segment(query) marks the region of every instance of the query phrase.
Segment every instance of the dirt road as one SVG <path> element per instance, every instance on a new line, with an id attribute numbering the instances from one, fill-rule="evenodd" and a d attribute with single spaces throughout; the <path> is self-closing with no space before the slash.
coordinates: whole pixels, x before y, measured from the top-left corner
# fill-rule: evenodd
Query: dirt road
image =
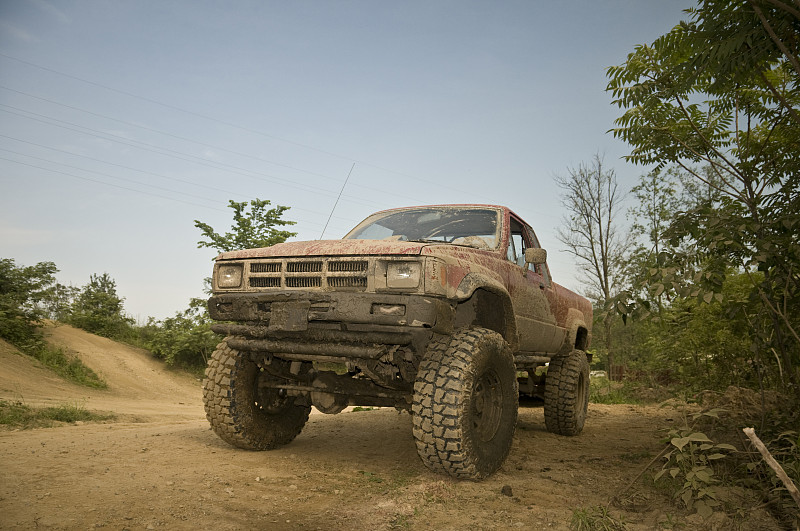
<path id="1" fill-rule="evenodd" d="M 0 432 L 0 528 L 222 529 L 567 529 L 574 508 L 605 504 L 626 486 L 662 447 L 658 439 L 680 414 L 672 407 L 591 405 L 585 431 L 576 438 L 559 437 L 545 432 L 542 408 L 522 408 L 511 454 L 501 471 L 484 482 L 460 482 L 428 472 L 418 459 L 411 433 L 411 417 L 388 408 L 331 415 L 313 414 L 301 435 L 288 446 L 271 452 L 249 452 L 228 447 L 210 431 L 202 409 L 200 382 L 186 375 L 168 371 L 146 353 L 63 325 L 47 330 L 53 341 L 75 352 L 108 382 L 109 390 L 93 391 L 66 383 L 0 343 L 0 397 L 34 405 L 80 401 L 87 409 L 116 412 L 118 422 Z M 665 519 L 664 508 L 645 504 L 644 510 L 626 515 L 629 529 L 652 529 Z"/>

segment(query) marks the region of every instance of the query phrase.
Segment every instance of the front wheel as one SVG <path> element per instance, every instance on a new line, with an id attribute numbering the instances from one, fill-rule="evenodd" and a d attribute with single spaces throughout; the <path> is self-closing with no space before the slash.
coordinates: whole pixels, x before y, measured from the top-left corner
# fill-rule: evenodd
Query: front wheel
<path id="1" fill-rule="evenodd" d="M 574 350 L 565 356 L 558 356 L 551 359 L 546 376 L 544 408 L 545 423 L 548 431 L 555 434 L 571 436 L 578 435 L 583 429 L 587 414 L 589 395 L 589 364 L 585 352 L 578 350 Z"/>
<path id="2" fill-rule="evenodd" d="M 518 413 L 518 387 L 513 357 L 505 340 L 497 333 L 487 329 L 460 330 L 449 340 L 434 341 L 429 347 L 419 367 L 415 383 L 412 409 L 413 417 L 413 432 L 419 454 L 424 464 L 433 471 L 443 471 L 454 477 L 468 479 L 482 479 L 494 473 L 504 462 L 510 451 Z"/>
<path id="3" fill-rule="evenodd" d="M 247 354 L 230 348 L 224 340 L 217 347 L 209 361 L 203 386 L 203 399 L 207 418 L 216 434 L 222 439 L 233 446 L 250 450 L 270 450 L 289 443 L 300 433 L 308 419 L 310 406 L 295 403 L 296 397 L 287 396 L 283 390 L 268 387 L 270 375 L 259 368 Z"/>

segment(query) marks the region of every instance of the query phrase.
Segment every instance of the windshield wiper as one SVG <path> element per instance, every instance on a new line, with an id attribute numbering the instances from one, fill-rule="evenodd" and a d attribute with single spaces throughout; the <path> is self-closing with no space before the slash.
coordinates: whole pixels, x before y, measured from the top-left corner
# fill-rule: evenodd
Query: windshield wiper
<path id="1" fill-rule="evenodd" d="M 412 239 L 406 240 L 410 242 L 428 243 L 449 244 L 449 242 L 442 240 L 438 240 L 422 238 L 417 238 L 419 239 Z"/>

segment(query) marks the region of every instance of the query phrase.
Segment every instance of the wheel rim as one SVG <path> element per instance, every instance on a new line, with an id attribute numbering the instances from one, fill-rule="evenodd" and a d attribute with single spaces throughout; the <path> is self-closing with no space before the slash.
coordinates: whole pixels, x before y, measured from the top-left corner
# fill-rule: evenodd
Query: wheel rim
<path id="1" fill-rule="evenodd" d="M 502 399 L 502 383 L 496 372 L 492 370 L 481 375 L 475 384 L 473 389 L 471 407 L 471 417 L 473 430 L 479 440 L 485 442 L 492 440 L 500 428 L 503 410 Z"/>

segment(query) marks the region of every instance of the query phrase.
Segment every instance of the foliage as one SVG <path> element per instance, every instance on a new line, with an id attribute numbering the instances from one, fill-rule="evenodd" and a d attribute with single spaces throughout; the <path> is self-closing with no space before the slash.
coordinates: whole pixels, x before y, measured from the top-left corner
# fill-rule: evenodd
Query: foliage
<path id="1" fill-rule="evenodd" d="M 665 455 L 666 462 L 654 478 L 656 482 L 667 474 L 672 478 L 681 481 L 683 485 L 675 490 L 674 497 L 680 500 L 688 510 L 694 510 L 703 517 L 709 516 L 715 508 L 721 506 L 715 484 L 719 482 L 713 467 L 714 461 L 726 458 L 726 452 L 737 450 L 732 445 L 721 443 L 714 443 L 706 434 L 686 425 L 681 428 L 674 429 L 669 432 L 670 449 Z M 699 416 L 718 417 L 719 409 L 696 414 L 695 419 Z"/>
<path id="2" fill-rule="evenodd" d="M 590 402 L 601 404 L 637 404 L 641 401 L 635 397 L 633 391 L 627 382 L 613 382 L 604 377 L 595 377 L 590 379 Z"/>
<path id="3" fill-rule="evenodd" d="M 216 346 L 223 338 L 211 331 L 211 322 L 206 309 L 204 300 L 193 299 L 189 308 L 182 312 L 177 312 L 174 317 L 167 318 L 160 321 L 151 318 L 141 332 L 144 338 L 144 346 L 157 357 L 163 359 L 167 365 L 176 365 L 185 367 L 204 366 Z"/>
<path id="4" fill-rule="evenodd" d="M 211 330 L 212 321 L 209 316 L 204 300 L 193 298 L 188 309 L 182 312 L 178 312 L 172 317 L 159 321 L 151 319 L 141 332 L 144 346 L 169 365 L 175 364 L 186 367 L 195 367 L 204 366 L 216 346 L 223 338 Z M 196 227 L 201 230 L 204 239 L 198 242 L 198 247 L 208 247 L 221 252 L 250 248 L 266 247 L 280 243 L 297 234 L 279 228 L 294 225 L 296 222 L 280 219 L 290 207 L 278 206 L 269 209 L 270 201 L 257 198 L 249 202 L 250 211 L 247 202 L 229 201 L 229 206 L 233 211 L 233 224 L 230 232 L 219 234 L 209 225 L 198 220 L 194 222 Z M 206 278 L 206 285 L 211 284 Z"/>
<path id="5" fill-rule="evenodd" d="M 40 262 L 34 266 L 22 267 L 16 266 L 13 259 L 0 259 L 0 337 L 16 345 L 30 341 L 35 334 L 35 329 L 38 322 L 45 316 L 40 304 L 45 297 L 48 288 L 55 280 L 56 266 L 51 262 Z"/>
<path id="6" fill-rule="evenodd" d="M 119 297 L 116 291 L 116 283 L 106 272 L 101 275 L 91 274 L 89 283 L 81 289 L 72 302 L 67 320 L 69 324 L 101 336 L 112 338 L 121 338 L 129 332 L 133 320 L 125 316 L 123 312 L 123 298 Z"/>
<path id="7" fill-rule="evenodd" d="M 26 405 L 20 401 L 10 402 L 0 399 L 0 425 L 21 428 L 50 427 L 56 422 L 75 423 L 75 422 L 100 421 L 113 419 L 114 415 L 89 412 L 81 403 L 66 403 L 54 407 L 36 408 Z"/>
<path id="8" fill-rule="evenodd" d="M 59 283 L 56 283 L 47 289 L 42 300 L 42 303 L 47 314 L 47 317 L 54 320 L 66 322 L 69 318 L 72 307 L 72 303 L 81 292 L 81 288 L 70 285 L 66 286 Z"/>
<path id="9" fill-rule="evenodd" d="M 250 212 L 247 212 L 247 202 L 236 202 L 229 199 L 229 207 L 234 210 L 232 231 L 222 234 L 216 233 L 211 226 L 196 219 L 195 226 L 201 230 L 202 234 L 206 239 L 198 241 L 198 248 L 209 247 L 221 252 L 250 248 L 267 247 L 283 242 L 298 233 L 281 230 L 275 227 L 291 226 L 296 222 L 280 219 L 284 213 L 290 207 L 278 206 L 268 209 L 270 201 L 256 198 L 250 201 Z"/>
<path id="10" fill-rule="evenodd" d="M 720 289 L 731 267 L 749 275 L 750 287 L 747 304 L 759 304 L 763 317 L 753 321 L 743 314 L 731 316 L 748 325 L 753 349 L 760 352 L 756 362 L 778 376 L 778 386 L 796 392 L 800 382 L 800 159 L 800 74 L 799 49 L 800 9 L 780 0 L 753 0 L 742 2 L 703 0 L 698 8 L 687 11 L 691 18 L 651 44 L 638 46 L 623 65 L 609 68 L 609 89 L 623 112 L 612 133 L 633 146 L 628 160 L 641 164 L 656 164 L 657 170 L 673 164 L 719 195 L 716 202 L 700 202 L 673 220 L 666 234 L 675 250 L 662 251 L 650 271 L 651 292 L 706 301 L 721 300 Z M 651 302 L 630 291 L 628 301 L 621 301 L 617 308 L 626 314 L 636 309 L 652 310 Z M 690 247 L 681 249 L 680 242 L 693 242 Z"/>

